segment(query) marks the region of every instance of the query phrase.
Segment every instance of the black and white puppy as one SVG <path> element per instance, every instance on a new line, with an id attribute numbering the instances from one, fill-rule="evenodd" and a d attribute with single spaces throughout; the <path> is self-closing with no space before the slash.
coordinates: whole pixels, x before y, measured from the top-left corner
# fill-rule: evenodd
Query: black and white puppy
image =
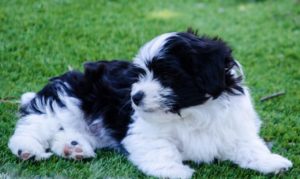
<path id="1" fill-rule="evenodd" d="M 271 153 L 267 146 L 259 136 L 260 120 L 253 107 L 248 88 L 242 84 L 243 73 L 240 65 L 232 56 L 230 48 L 221 39 L 215 38 L 198 37 L 193 31 L 179 33 L 166 33 L 155 38 L 142 47 L 134 60 L 134 64 L 144 69 L 145 73 L 133 85 L 131 93 L 132 103 L 134 110 L 133 121 L 129 127 L 128 132 L 122 143 L 129 154 L 129 159 L 141 170 L 146 174 L 158 177 L 175 178 L 190 178 L 194 171 L 182 161 L 193 161 L 197 163 L 211 163 L 214 159 L 229 160 L 243 168 L 249 168 L 264 173 L 275 173 L 292 167 L 292 163 L 287 159 L 279 155 Z"/>
<path id="2" fill-rule="evenodd" d="M 21 99 L 20 118 L 17 123 L 15 131 L 8 144 L 11 152 L 24 160 L 31 158 L 38 160 L 49 158 L 53 153 L 66 158 L 78 159 L 94 157 L 96 148 L 102 148 L 106 147 L 120 150 L 120 142 L 126 134 L 132 111 L 130 100 L 131 85 L 138 80 L 138 76 L 142 71 L 131 63 L 123 61 L 101 61 L 86 63 L 84 73 L 73 71 L 68 72 L 58 77 L 52 78 L 46 86 L 42 90 L 37 93 L 30 92 L 23 95 Z"/>
<path id="3" fill-rule="evenodd" d="M 198 36 L 191 31 L 182 33 L 168 33 L 157 37 L 143 46 L 134 60 L 134 64 L 119 61 L 86 63 L 84 73 L 73 71 L 52 79 L 39 93 L 25 93 L 21 100 L 20 117 L 14 133 L 9 142 L 9 147 L 14 154 L 25 160 L 32 158 L 36 160 L 49 158 L 53 153 L 66 158 L 78 159 L 95 157 L 94 149 L 107 147 L 122 150 L 121 143 L 129 153 L 129 159 L 146 174 L 159 177 L 180 178 L 190 178 L 194 171 L 182 162 L 188 160 L 199 163 L 204 162 L 209 163 L 215 159 L 232 161 L 243 168 L 249 168 L 265 173 L 275 173 L 291 167 L 293 163 L 277 154 L 272 154 L 258 135 L 261 123 L 253 107 L 248 89 L 242 83 L 243 74 L 240 66 L 231 55 L 231 49 L 219 39 L 212 39 Z M 130 100 L 130 92 L 134 113 L 131 120 L 132 110 Z"/>

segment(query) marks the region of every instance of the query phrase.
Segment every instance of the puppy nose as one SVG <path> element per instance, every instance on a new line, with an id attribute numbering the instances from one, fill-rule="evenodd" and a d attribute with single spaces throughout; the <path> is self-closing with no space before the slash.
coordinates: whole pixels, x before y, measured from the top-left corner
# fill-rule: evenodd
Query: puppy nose
<path id="1" fill-rule="evenodd" d="M 145 94 L 143 93 L 145 92 L 139 91 L 132 96 L 132 100 L 134 103 L 134 104 L 138 106 L 142 100 Z"/>

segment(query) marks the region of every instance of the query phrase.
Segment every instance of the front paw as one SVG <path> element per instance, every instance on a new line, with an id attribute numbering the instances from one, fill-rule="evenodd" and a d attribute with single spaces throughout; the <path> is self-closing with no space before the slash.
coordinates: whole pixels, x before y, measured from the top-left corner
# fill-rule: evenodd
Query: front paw
<path id="1" fill-rule="evenodd" d="M 10 138 L 8 146 L 12 152 L 12 153 L 18 157 L 23 160 L 33 159 L 34 160 L 39 160 L 48 159 L 53 154 L 50 152 L 48 152 L 46 148 L 34 138 L 29 136 L 15 136 L 15 135 Z"/>
<path id="2" fill-rule="evenodd" d="M 266 157 L 259 159 L 251 164 L 253 165 L 251 168 L 255 169 L 265 174 L 271 173 L 275 173 L 276 174 L 280 172 L 286 171 L 290 168 L 292 167 L 292 162 L 289 160 L 277 154 L 271 154 Z"/>
<path id="3" fill-rule="evenodd" d="M 175 167 L 170 170 L 170 172 L 167 177 L 172 178 L 176 178 L 187 179 L 192 178 L 193 172 L 194 174 L 194 169 L 191 169 L 190 167 L 183 165 L 184 166 Z"/>
<path id="4" fill-rule="evenodd" d="M 270 166 L 268 168 L 267 173 L 274 173 L 276 174 L 283 171 L 287 171 L 288 169 L 292 167 L 292 162 L 289 160 L 277 154 L 272 154 L 270 158 Z"/>
<path id="5" fill-rule="evenodd" d="M 138 167 L 140 168 L 147 174 L 153 176 L 161 178 L 169 178 L 173 179 L 174 178 L 179 179 L 177 178 L 183 179 L 187 179 L 191 178 L 194 172 L 195 171 L 188 166 L 176 163 L 172 164 L 173 163 L 166 163 L 165 165 L 161 163 L 158 165 L 154 163 L 149 168 L 144 166 L 144 168 L 140 166 Z M 156 165 L 158 166 L 155 166 Z"/>

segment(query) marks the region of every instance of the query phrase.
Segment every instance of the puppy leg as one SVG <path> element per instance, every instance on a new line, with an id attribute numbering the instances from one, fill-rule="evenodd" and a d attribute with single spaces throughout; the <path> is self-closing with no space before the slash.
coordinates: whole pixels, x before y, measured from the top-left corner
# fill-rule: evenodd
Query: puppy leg
<path id="1" fill-rule="evenodd" d="M 175 145 L 166 140 L 162 139 L 151 139 L 143 138 L 142 136 L 138 136 L 138 134 L 130 134 L 121 142 L 125 147 L 129 153 L 129 160 L 141 170 L 146 174 L 157 177 L 168 178 L 191 178 L 193 174 L 194 170 L 187 166 L 182 163 L 181 155 L 177 149 Z"/>
<path id="2" fill-rule="evenodd" d="M 8 146 L 13 153 L 15 155 L 21 159 L 24 160 L 32 159 L 37 160 L 49 159 L 48 158 L 53 154 L 46 149 L 48 149 L 48 145 L 46 144 L 44 145 L 38 140 L 32 136 L 25 136 L 13 135 L 10 139 Z"/>
<path id="3" fill-rule="evenodd" d="M 43 115 L 30 114 L 20 119 L 17 124 L 16 129 L 14 133 L 10 139 L 8 145 L 13 154 L 17 156 L 23 160 L 26 160 L 32 158 L 36 160 L 40 160 L 49 158 L 52 154 L 46 149 L 49 149 L 49 144 L 48 142 L 51 138 L 56 125 L 55 122 L 48 119 Z"/>
<path id="4" fill-rule="evenodd" d="M 231 104 L 232 108 L 231 116 L 233 127 L 234 125 L 233 131 L 236 133 L 230 138 L 234 138 L 229 146 L 233 146 L 233 152 L 228 151 L 232 155 L 228 158 L 243 168 L 247 168 L 255 170 L 265 174 L 270 173 L 277 173 L 281 171 L 289 169 L 292 165 L 291 161 L 279 155 L 271 153 L 262 139 L 258 136 L 260 125 L 260 121 L 255 111 L 251 101 L 250 94 L 245 87 L 245 95 L 240 96 L 230 99 L 234 102 Z"/>
<path id="5" fill-rule="evenodd" d="M 72 130 L 64 129 L 66 130 L 59 131 L 54 137 L 51 146 L 51 150 L 56 154 L 65 158 L 80 160 L 86 158 L 92 158 L 96 156 L 95 151 L 94 153 L 95 148 L 93 142 L 91 141 L 93 137 L 83 133 Z"/>
<path id="6" fill-rule="evenodd" d="M 232 161 L 236 163 L 241 167 L 243 168 L 247 168 L 255 170 L 265 174 L 272 173 L 276 173 L 287 170 L 291 167 L 292 167 L 292 162 L 285 158 L 277 154 L 272 154 L 262 140 L 258 137 L 256 139 L 249 141 L 242 141 L 238 142 L 237 149 L 236 147 L 235 153 L 231 158 Z"/>
<path id="7" fill-rule="evenodd" d="M 32 159 L 36 160 L 40 160 L 49 158 L 53 154 L 47 150 L 49 146 L 48 140 L 51 139 L 53 129 L 56 130 L 56 125 L 55 121 L 49 120 L 46 115 L 42 114 L 37 114 L 31 111 L 28 115 L 21 117 L 17 123 L 16 128 L 14 133 L 9 140 L 8 146 L 13 154 L 24 160 Z M 22 95 L 21 100 L 21 108 L 29 104 L 31 100 L 32 100 L 36 97 L 36 93 L 31 92 L 27 92 Z"/>

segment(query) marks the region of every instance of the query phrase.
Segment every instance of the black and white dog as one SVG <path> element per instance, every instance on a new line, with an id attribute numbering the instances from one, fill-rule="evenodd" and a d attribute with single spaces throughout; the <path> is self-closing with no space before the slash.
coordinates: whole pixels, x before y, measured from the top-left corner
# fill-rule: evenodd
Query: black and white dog
<path id="1" fill-rule="evenodd" d="M 198 37 L 193 31 L 179 33 L 169 33 L 158 36 L 143 46 L 135 58 L 133 64 L 126 62 L 109 62 L 87 63 L 84 74 L 77 72 L 70 72 L 51 80 L 47 86 L 37 94 L 27 93 L 22 96 L 21 115 L 14 134 L 9 141 L 9 146 L 13 153 L 23 159 L 27 159 L 33 156 L 37 159 L 48 158 L 52 153 L 46 150 L 50 148 L 53 153 L 68 158 L 81 159 L 95 156 L 94 149 L 108 147 L 120 150 L 124 147 L 130 160 L 141 170 L 146 174 L 158 177 L 179 178 L 190 178 L 194 171 L 182 161 L 211 162 L 215 159 L 232 161 L 241 167 L 253 169 L 263 173 L 276 173 L 291 167 L 292 163 L 279 155 L 271 153 L 259 135 L 260 121 L 253 107 L 248 89 L 242 83 L 243 74 L 240 64 L 231 56 L 231 50 L 224 42 L 217 38 Z"/>
<path id="2" fill-rule="evenodd" d="M 134 109 L 133 122 L 130 126 L 127 134 L 122 143 L 128 152 L 130 161 L 146 174 L 158 177 L 177 178 L 190 178 L 194 171 L 182 161 L 193 161 L 197 163 L 211 163 L 214 159 L 223 160 L 229 160 L 243 168 L 249 168 L 264 173 L 275 173 L 289 168 L 293 165 L 289 160 L 279 155 L 271 153 L 262 139 L 258 135 L 261 122 L 253 107 L 248 89 L 242 83 L 243 74 L 239 63 L 232 57 L 231 50 L 224 42 L 217 38 L 212 39 L 204 37 L 199 37 L 191 30 L 186 33 L 169 33 L 158 36 L 143 46 L 135 58 L 133 63 L 144 69 L 145 73 L 132 87 L 131 95 Z"/>
<path id="3" fill-rule="evenodd" d="M 46 86 L 36 94 L 32 92 L 23 94 L 21 98 L 20 117 L 14 133 L 9 142 L 9 147 L 13 153 L 24 160 L 31 158 L 38 160 L 49 158 L 53 153 L 66 158 L 78 159 L 94 157 L 96 148 L 113 148 L 117 150 L 121 150 L 120 142 L 126 134 L 132 111 L 130 100 L 131 85 L 138 80 L 138 77 L 142 70 L 136 67 L 131 63 L 123 61 L 100 61 L 86 63 L 84 73 L 73 71 L 68 72 L 58 77 L 52 78 Z"/>

